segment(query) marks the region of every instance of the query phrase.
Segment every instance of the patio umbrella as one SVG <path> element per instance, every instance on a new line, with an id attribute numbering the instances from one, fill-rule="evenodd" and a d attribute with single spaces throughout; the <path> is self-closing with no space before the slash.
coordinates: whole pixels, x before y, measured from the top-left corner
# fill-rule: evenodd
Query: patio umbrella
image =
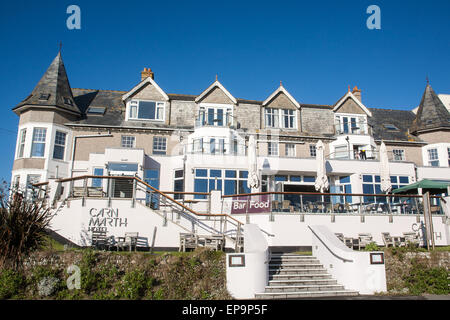
<path id="1" fill-rule="evenodd" d="M 381 186 L 381 190 L 386 193 L 390 192 L 392 188 L 390 177 L 389 161 L 388 159 L 387 150 L 384 141 L 382 141 L 380 149 L 380 172 Z"/>
<path id="2" fill-rule="evenodd" d="M 328 178 L 326 174 L 324 147 L 323 143 L 320 139 L 316 145 L 316 152 L 317 172 L 317 176 L 315 182 L 315 188 L 316 190 L 321 192 L 322 193 L 329 188 Z"/>
<path id="3" fill-rule="evenodd" d="M 257 162 L 256 147 L 257 149 L 256 139 L 254 135 L 250 135 L 249 139 L 248 152 L 248 177 L 247 184 L 248 188 L 253 189 L 255 189 L 259 187 L 259 181 L 257 171 Z"/>
<path id="4" fill-rule="evenodd" d="M 392 193 L 401 193 L 419 189 L 427 189 L 427 190 L 438 194 L 443 193 L 445 192 L 450 184 L 450 182 L 435 181 L 426 179 L 424 179 L 415 183 L 396 189 L 393 190 Z"/>

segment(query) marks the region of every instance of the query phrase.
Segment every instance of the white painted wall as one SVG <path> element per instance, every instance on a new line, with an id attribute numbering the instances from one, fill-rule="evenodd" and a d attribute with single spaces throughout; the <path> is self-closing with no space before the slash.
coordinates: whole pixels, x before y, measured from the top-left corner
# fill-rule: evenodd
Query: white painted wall
<path id="1" fill-rule="evenodd" d="M 319 260 L 338 283 L 342 285 L 347 289 L 357 291 L 361 294 L 373 294 L 377 292 L 386 292 L 386 283 L 385 264 L 371 264 L 370 259 L 371 252 L 367 252 L 355 251 L 347 247 L 336 237 L 332 231 L 325 226 L 321 225 L 309 226 L 312 232 L 312 246 L 313 255 Z"/>
<path id="2" fill-rule="evenodd" d="M 261 293 L 265 291 L 265 286 L 267 285 L 269 276 L 268 263 L 270 259 L 269 255 L 268 244 L 258 225 L 254 224 L 246 224 L 244 230 L 244 253 L 238 254 L 227 254 L 226 266 L 227 282 L 227 288 L 230 294 L 236 299 L 253 299 L 256 293 Z M 237 255 L 244 256 L 245 262 L 245 266 L 230 266 L 230 258 Z"/>

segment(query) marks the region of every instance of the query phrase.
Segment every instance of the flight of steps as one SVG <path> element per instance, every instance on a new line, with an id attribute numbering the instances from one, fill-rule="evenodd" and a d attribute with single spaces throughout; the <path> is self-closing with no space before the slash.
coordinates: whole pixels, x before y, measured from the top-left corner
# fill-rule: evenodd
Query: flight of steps
<path id="1" fill-rule="evenodd" d="M 269 283 L 266 287 L 264 293 L 259 293 L 255 295 L 255 299 L 285 299 L 308 298 L 347 296 L 357 296 L 359 292 L 347 290 L 335 280 L 331 276 L 315 257 L 304 255 L 292 254 L 272 253 L 269 265 Z"/>

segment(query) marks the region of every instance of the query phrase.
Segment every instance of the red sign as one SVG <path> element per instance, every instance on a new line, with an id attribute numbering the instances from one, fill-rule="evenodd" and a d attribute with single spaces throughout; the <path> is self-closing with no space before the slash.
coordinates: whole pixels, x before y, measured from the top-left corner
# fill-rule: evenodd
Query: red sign
<path id="1" fill-rule="evenodd" d="M 231 214 L 236 214 L 257 213 L 267 213 L 271 212 L 271 199 L 270 195 L 255 195 L 253 196 L 249 196 L 233 197 L 231 210 Z"/>

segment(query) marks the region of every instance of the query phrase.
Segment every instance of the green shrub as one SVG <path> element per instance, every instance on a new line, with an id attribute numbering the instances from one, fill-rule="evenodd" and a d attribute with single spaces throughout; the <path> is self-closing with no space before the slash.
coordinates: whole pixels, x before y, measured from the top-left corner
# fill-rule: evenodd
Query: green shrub
<path id="1" fill-rule="evenodd" d="M 365 247 L 365 251 L 380 251 L 379 247 L 377 246 L 376 242 L 372 242 L 370 243 Z"/>
<path id="2" fill-rule="evenodd" d="M 119 292 L 119 296 L 123 298 L 132 299 L 139 299 L 145 296 L 148 290 L 151 289 L 154 284 L 154 278 L 147 276 L 145 270 L 133 270 L 126 273 L 122 279 Z"/>
<path id="3" fill-rule="evenodd" d="M 36 249 L 40 248 L 47 243 L 46 229 L 49 225 L 52 216 L 49 210 L 45 205 L 43 201 L 38 200 L 34 201 L 25 200 L 22 194 L 15 191 L 9 196 L 5 183 L 0 188 L 0 266 L 11 268 L 17 268 L 22 266 L 23 259 L 31 252 Z"/>
<path id="4" fill-rule="evenodd" d="M 21 294 L 26 286 L 26 281 L 24 277 L 20 272 L 9 269 L 5 269 L 0 272 L 0 299 L 6 299 L 13 298 Z"/>
<path id="5" fill-rule="evenodd" d="M 38 294 L 48 296 L 56 294 L 59 291 L 64 289 L 65 285 L 64 281 L 61 281 L 61 276 L 59 271 L 50 267 L 38 266 L 33 271 L 31 276 L 30 283 L 34 288 Z"/>
<path id="6" fill-rule="evenodd" d="M 418 295 L 426 293 L 431 294 L 450 294 L 449 272 L 443 267 L 438 267 L 430 268 L 424 265 L 417 262 L 413 262 L 412 268 L 407 276 L 405 276 L 405 282 L 408 289 L 411 294 Z"/>

